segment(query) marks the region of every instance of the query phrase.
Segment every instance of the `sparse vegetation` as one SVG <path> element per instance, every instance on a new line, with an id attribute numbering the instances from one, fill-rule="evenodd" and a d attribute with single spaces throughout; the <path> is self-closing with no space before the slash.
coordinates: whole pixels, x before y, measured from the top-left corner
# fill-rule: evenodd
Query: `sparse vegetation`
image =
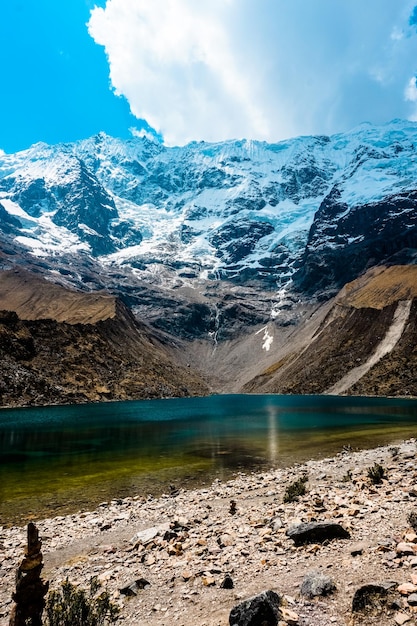
<path id="1" fill-rule="evenodd" d="M 380 463 L 375 462 L 373 466 L 369 467 L 367 471 L 367 475 L 370 480 L 372 484 L 380 484 L 384 478 L 386 478 L 385 470 L 382 465 L 378 464 Z"/>
<path id="2" fill-rule="evenodd" d="M 348 469 L 346 473 L 342 478 L 342 482 L 351 482 L 352 480 L 352 470 L 350 469 Z"/>
<path id="3" fill-rule="evenodd" d="M 397 458 L 397 457 L 399 453 L 399 447 L 395 446 L 389 448 L 389 452 L 390 452 L 393 459 Z"/>
<path id="4" fill-rule="evenodd" d="M 104 626 L 116 622 L 119 614 L 119 607 L 111 601 L 109 593 L 104 591 L 97 595 L 100 588 L 100 584 L 95 577 L 90 580 L 90 589 L 87 591 L 74 585 L 67 580 L 61 584 L 61 590 L 54 590 L 50 592 L 48 596 L 45 610 L 46 616 L 45 626 Z"/>
<path id="5" fill-rule="evenodd" d="M 278 361 L 273 364 L 265 370 L 262 372 L 261 376 L 268 376 L 273 374 L 282 367 L 294 357 L 294 354 L 291 353 L 286 355 Z"/>
<path id="6" fill-rule="evenodd" d="M 407 519 L 408 522 L 415 532 L 417 532 L 417 512 L 413 511 L 412 511 L 408 514 Z"/>
<path id="7" fill-rule="evenodd" d="M 283 501 L 285 503 L 290 503 L 298 500 L 298 497 L 305 495 L 306 491 L 306 484 L 308 480 L 308 475 L 305 473 L 298 479 L 289 485 L 288 485 L 284 494 Z"/>

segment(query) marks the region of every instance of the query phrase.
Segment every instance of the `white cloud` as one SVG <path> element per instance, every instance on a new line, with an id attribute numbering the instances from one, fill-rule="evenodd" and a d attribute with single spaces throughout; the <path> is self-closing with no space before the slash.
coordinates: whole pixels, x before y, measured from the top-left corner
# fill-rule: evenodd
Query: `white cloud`
<path id="1" fill-rule="evenodd" d="M 130 126 L 129 131 L 133 137 L 141 138 L 145 138 L 151 141 L 158 143 L 158 137 L 155 136 L 155 134 L 145 128 L 141 128 L 139 129 L 135 127 L 131 127 Z"/>
<path id="2" fill-rule="evenodd" d="M 416 77 L 412 77 L 409 81 L 405 90 L 405 100 L 413 102 L 417 102 L 417 92 Z"/>
<path id="3" fill-rule="evenodd" d="M 163 134 L 167 143 L 184 142 L 192 139 L 221 138 L 238 133 L 241 128 L 247 128 L 260 137 L 268 135 L 268 130 L 260 108 L 253 95 L 251 82 L 242 68 L 238 66 L 222 19 L 234 3 L 217 0 L 199 0 L 198 4 L 189 0 L 117 0 L 110 0 L 105 9 L 94 9 L 88 28 L 95 40 L 105 46 L 110 63 L 111 79 L 117 93 L 125 96 L 129 101 L 133 114 L 143 119 Z"/>
<path id="4" fill-rule="evenodd" d="M 413 103 L 417 103 L 417 81 L 414 75 L 409 81 L 406 87 L 404 94 L 406 100 Z M 417 106 L 414 106 L 414 110 L 409 117 L 412 121 L 417 121 Z"/>
<path id="5" fill-rule="evenodd" d="M 415 70 L 417 33 L 408 23 L 415 2 L 394 3 L 390 0 L 315 0 L 256 0 L 107 0 L 106 7 L 93 9 L 88 30 L 96 42 L 104 46 L 109 62 L 111 83 L 116 93 L 126 97 L 135 116 L 144 119 L 162 135 L 168 144 L 182 144 L 194 139 L 213 141 L 237 137 L 275 140 L 299 134 L 337 132 L 366 120 L 378 123 L 397 117 L 409 117 L 411 106 L 403 88 Z"/>

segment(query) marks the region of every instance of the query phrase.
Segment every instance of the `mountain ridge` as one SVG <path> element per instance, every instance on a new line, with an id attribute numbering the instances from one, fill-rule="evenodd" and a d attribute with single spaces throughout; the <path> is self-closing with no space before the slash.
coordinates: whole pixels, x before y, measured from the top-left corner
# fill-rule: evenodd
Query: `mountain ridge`
<path id="1" fill-rule="evenodd" d="M 90 310 L 92 325 L 100 323 L 100 315 L 110 315 L 114 302 L 120 302 L 131 311 L 137 323 L 164 345 L 177 366 L 199 371 L 210 389 L 233 392 L 263 383 L 256 377 L 281 360 L 292 341 L 294 355 L 305 340 L 315 341 L 311 318 L 320 319 L 329 308 L 341 314 L 335 332 L 344 333 L 343 311 L 348 309 L 352 324 L 351 333 L 365 331 L 365 318 L 356 324 L 354 306 L 342 306 L 331 301 L 345 285 L 366 274 L 369 286 L 351 288 L 350 296 L 371 324 L 385 328 L 394 315 L 399 292 L 414 294 L 412 270 L 402 270 L 402 286 L 395 287 L 390 305 L 378 306 L 391 266 L 414 266 L 417 262 L 417 123 L 395 120 L 383 126 L 362 125 L 348 133 L 326 136 L 299 137 L 274 144 L 243 140 L 216 143 L 194 142 L 183 147 L 168 148 L 145 138 L 118 140 L 101 133 L 87 140 L 55 146 L 39 144 L 14 155 L 0 154 L 0 307 L 17 309 L 19 316 L 29 316 L 23 283 L 16 290 L 15 301 L 1 304 L 1 285 L 19 267 L 64 289 L 81 291 L 84 295 L 70 296 L 67 305 L 65 292 L 54 293 L 39 287 L 36 315 L 56 317 L 58 323 L 89 323 L 84 310 Z M 327 390 L 339 380 L 336 370 L 328 382 Z M 342 375 L 349 368 L 335 357 Z M 95 293 L 100 295 L 99 302 L 93 315 Z M 284 389 L 302 389 L 294 383 Z"/>
<path id="2" fill-rule="evenodd" d="M 351 132 L 327 137 L 302 137 L 273 144 L 242 140 L 213 144 L 193 143 L 181 148 L 167 148 L 143 138 L 122 141 L 100 134 L 88 140 L 55 146 L 38 145 L 15 155 L 3 155 L 0 159 L 0 203 L 9 218 L 9 228 L 16 228 L 16 219 L 24 223 L 16 240 L 34 255 L 42 256 L 63 253 L 61 239 L 66 236 L 65 252 L 84 253 L 100 259 L 110 268 L 129 266 L 148 282 L 179 284 L 219 277 L 239 282 L 255 279 L 275 289 L 276 283 L 285 285 L 298 270 L 304 253 L 312 259 L 317 248 L 349 247 L 351 236 L 333 225 L 334 218 L 340 226 L 361 206 L 370 206 L 390 196 L 414 191 L 417 168 L 414 151 L 417 140 L 417 124 L 397 121 L 380 127 L 362 125 Z"/>

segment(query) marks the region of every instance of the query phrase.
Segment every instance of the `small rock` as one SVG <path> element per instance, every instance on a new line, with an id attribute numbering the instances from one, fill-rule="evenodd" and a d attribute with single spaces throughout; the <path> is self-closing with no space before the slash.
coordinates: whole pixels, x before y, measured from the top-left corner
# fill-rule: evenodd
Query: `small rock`
<path id="1" fill-rule="evenodd" d="M 394 615 L 394 619 L 395 623 L 401 626 L 410 620 L 411 618 L 410 616 L 402 612 L 398 612 Z"/>
<path id="2" fill-rule="evenodd" d="M 298 624 L 299 618 L 298 614 L 291 610 L 286 607 L 282 607 L 281 610 L 282 615 L 282 619 L 288 624 L 291 626 L 294 625 Z"/>
<path id="3" fill-rule="evenodd" d="M 190 526 L 189 520 L 185 517 L 179 517 L 170 525 L 176 530 L 184 530 L 188 531 Z"/>
<path id="4" fill-rule="evenodd" d="M 417 606 L 417 593 L 412 593 L 412 594 L 408 596 L 407 601 L 410 606 Z"/>
<path id="5" fill-rule="evenodd" d="M 145 564 L 149 566 L 155 564 L 156 562 L 156 560 L 154 556 L 152 555 L 147 555 L 145 560 Z"/>
<path id="6" fill-rule="evenodd" d="M 416 554 L 415 550 L 414 549 L 414 544 L 403 542 L 401 542 L 397 545 L 396 550 L 397 554 L 402 555 L 412 555 Z"/>
<path id="7" fill-rule="evenodd" d="M 225 547 L 234 545 L 235 542 L 233 537 L 226 533 L 218 537 L 218 543 L 221 547 Z"/>
<path id="8" fill-rule="evenodd" d="M 359 543 L 351 547 L 350 552 L 351 555 L 353 556 L 357 556 L 362 555 L 365 549 L 366 549 L 366 545 L 363 543 Z"/>
<path id="9" fill-rule="evenodd" d="M 271 527 L 274 532 L 276 532 L 282 528 L 283 526 L 283 522 L 281 518 L 279 517 L 278 517 L 271 521 Z"/>
<path id="10" fill-rule="evenodd" d="M 151 584 L 146 580 L 141 578 L 130 583 L 126 586 L 120 589 L 120 594 L 128 596 L 136 596 L 139 590 L 144 589 Z"/>
<path id="11" fill-rule="evenodd" d="M 208 587 L 210 586 L 214 586 L 215 584 L 215 578 L 212 576 L 208 576 L 208 575 L 206 576 L 202 576 L 202 581 L 203 585 Z"/>
<path id="12" fill-rule="evenodd" d="M 157 537 L 158 535 L 163 534 L 170 529 L 169 523 L 165 523 L 158 526 L 153 527 L 140 531 L 133 536 L 131 540 L 130 540 L 132 544 L 137 544 L 141 543 L 145 545 Z"/>
<path id="13" fill-rule="evenodd" d="M 300 588 L 300 593 L 304 596 L 311 599 L 311 598 L 319 596 L 324 596 L 332 593 L 335 589 L 335 585 L 333 580 L 319 571 L 311 571 L 304 578 Z"/>
<path id="14" fill-rule="evenodd" d="M 361 511 L 359 508 L 355 507 L 352 507 L 347 510 L 347 515 L 351 517 L 355 517 L 359 515 Z"/>
<path id="15" fill-rule="evenodd" d="M 220 588 L 225 589 L 232 589 L 234 588 L 234 584 L 233 580 L 230 575 L 226 575 L 221 584 L 220 583 Z"/>
<path id="16" fill-rule="evenodd" d="M 354 595 L 352 603 L 352 612 L 363 611 L 367 609 L 378 607 L 381 599 L 386 597 L 388 592 L 386 586 L 378 584 L 367 584 L 357 589 Z"/>
<path id="17" fill-rule="evenodd" d="M 408 595 L 417 592 L 417 586 L 411 583 L 402 583 L 404 584 L 400 584 L 397 588 L 397 591 L 402 595 Z"/>

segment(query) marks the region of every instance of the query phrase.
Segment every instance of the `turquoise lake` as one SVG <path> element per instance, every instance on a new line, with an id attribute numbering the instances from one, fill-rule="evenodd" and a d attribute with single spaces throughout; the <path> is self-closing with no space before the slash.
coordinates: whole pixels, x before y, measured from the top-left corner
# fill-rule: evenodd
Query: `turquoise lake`
<path id="1" fill-rule="evenodd" d="M 391 443 L 417 435 L 417 400 L 320 396 L 226 395 L 201 398 L 174 399 L 0 410 L 0 524 L 23 522 L 29 519 L 90 509 L 101 501 L 128 496 L 167 493 L 171 484 L 177 489 L 208 484 L 216 478 L 227 479 L 239 471 L 245 472 L 289 465 L 309 459 L 330 456 L 342 450 L 345 445 L 362 448 Z"/>

